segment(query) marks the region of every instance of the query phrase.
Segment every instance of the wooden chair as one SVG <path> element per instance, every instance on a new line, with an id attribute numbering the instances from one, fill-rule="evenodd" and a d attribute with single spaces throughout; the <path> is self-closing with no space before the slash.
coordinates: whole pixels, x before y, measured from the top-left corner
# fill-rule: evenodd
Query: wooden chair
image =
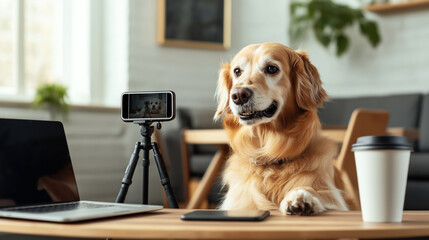
<path id="1" fill-rule="evenodd" d="M 229 150 L 228 142 L 229 142 L 225 132 L 221 129 L 192 130 L 186 129 L 182 131 L 181 142 L 183 179 L 185 191 L 187 198 L 186 208 L 210 208 L 207 196 L 214 182 L 219 175 L 226 161 Z M 201 178 L 190 178 L 188 145 L 192 145 L 193 144 L 200 144 L 205 145 L 205 144 L 218 146 L 218 150 L 211 161 L 203 177 Z"/>
<path id="2" fill-rule="evenodd" d="M 334 161 L 334 165 L 336 169 L 336 174 L 340 174 L 336 179 L 335 184 L 347 194 L 348 203 L 351 209 L 360 210 L 360 205 L 356 168 L 355 163 L 354 154 L 351 150 L 352 146 L 356 141 L 358 137 L 370 135 L 374 136 L 385 135 L 386 133 L 386 129 L 389 118 L 389 112 L 387 111 L 376 110 L 356 109 L 352 114 L 343 139 L 342 142 L 342 146 L 339 155 Z M 325 131 L 324 134 L 330 136 L 329 131 Z M 333 136 L 333 138 L 339 139 L 338 136 Z"/>

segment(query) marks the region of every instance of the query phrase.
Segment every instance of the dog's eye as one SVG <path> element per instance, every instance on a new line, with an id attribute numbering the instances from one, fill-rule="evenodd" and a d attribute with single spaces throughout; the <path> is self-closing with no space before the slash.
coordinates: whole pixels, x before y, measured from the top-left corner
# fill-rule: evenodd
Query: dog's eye
<path id="1" fill-rule="evenodd" d="M 235 68 L 234 71 L 234 75 L 235 73 L 236 77 L 239 77 L 241 74 L 241 69 L 239 68 Z"/>
<path id="2" fill-rule="evenodd" d="M 265 72 L 269 74 L 273 74 L 277 73 L 278 69 L 276 66 L 269 65 L 271 66 L 267 66 L 265 71 L 267 71 Z"/>

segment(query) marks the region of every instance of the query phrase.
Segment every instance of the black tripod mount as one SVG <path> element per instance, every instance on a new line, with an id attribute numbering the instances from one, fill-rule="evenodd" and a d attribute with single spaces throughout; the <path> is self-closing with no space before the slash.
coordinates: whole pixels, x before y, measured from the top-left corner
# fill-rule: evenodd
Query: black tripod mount
<path id="1" fill-rule="evenodd" d="M 115 203 L 123 203 L 125 199 L 128 189 L 132 182 L 132 178 L 138 161 L 140 151 L 143 150 L 143 159 L 142 163 L 143 167 L 143 193 L 142 204 L 148 204 L 148 196 L 149 174 L 149 168 L 150 162 L 149 155 L 149 151 L 153 149 L 154 157 L 163 187 L 165 191 L 170 208 L 179 208 L 172 188 L 170 182 L 165 166 L 164 162 L 157 143 L 151 141 L 151 137 L 154 131 L 154 128 L 151 121 L 134 121 L 142 127 L 140 131 L 143 138 L 142 142 L 136 142 L 134 149 L 122 180 L 122 184 Z M 158 122 L 157 127 L 159 130 L 161 127 L 161 123 Z"/>

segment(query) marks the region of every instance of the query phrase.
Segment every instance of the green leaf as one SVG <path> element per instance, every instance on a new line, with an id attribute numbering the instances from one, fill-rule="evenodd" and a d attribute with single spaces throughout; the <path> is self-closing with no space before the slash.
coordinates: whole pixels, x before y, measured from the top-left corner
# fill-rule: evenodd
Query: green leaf
<path id="1" fill-rule="evenodd" d="M 341 34 L 336 37 L 337 52 L 336 50 L 336 52 L 337 56 L 341 56 L 347 49 L 349 44 L 349 40 L 348 37 L 342 34 Z"/>
<path id="2" fill-rule="evenodd" d="M 379 34 L 378 32 L 378 28 L 377 24 L 373 21 L 368 21 L 366 25 L 367 33 L 368 38 L 372 46 L 374 47 L 378 45 L 381 39 Z"/>
<path id="3" fill-rule="evenodd" d="M 360 29 L 362 34 L 366 37 L 373 47 L 376 47 L 379 43 L 381 41 L 380 36 L 378 32 L 378 28 L 376 23 L 372 21 L 364 21 L 360 22 Z"/>
<path id="4" fill-rule="evenodd" d="M 327 34 L 324 33 L 323 29 L 318 29 L 316 30 L 315 28 L 315 33 L 314 31 L 317 40 L 325 47 L 329 46 L 331 39 L 331 37 Z"/>
<path id="5" fill-rule="evenodd" d="M 313 18 L 317 9 L 316 8 L 314 4 L 309 3 L 307 9 L 307 18 L 309 19 Z"/>
<path id="6" fill-rule="evenodd" d="M 294 15 L 296 13 L 296 9 L 302 7 L 300 8 L 305 7 L 305 4 L 300 2 L 292 1 L 290 5 L 290 11 L 291 15 Z"/>

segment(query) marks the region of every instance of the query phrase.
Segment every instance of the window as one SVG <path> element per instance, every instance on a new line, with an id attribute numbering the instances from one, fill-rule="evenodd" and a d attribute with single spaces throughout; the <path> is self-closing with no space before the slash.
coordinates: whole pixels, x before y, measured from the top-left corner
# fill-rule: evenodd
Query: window
<path id="1" fill-rule="evenodd" d="M 119 91 L 125 89 L 127 79 L 126 66 L 127 34 L 127 1 L 117 0 L 96 1 L 92 0 L 0 0 L 0 99 L 6 99 L 31 101 L 38 84 L 49 82 L 56 82 L 66 85 L 69 90 L 69 99 L 72 104 L 90 104 L 119 106 L 120 102 L 106 98 L 114 94 L 120 96 Z M 108 56 L 116 60 L 121 57 L 121 65 L 112 67 L 111 61 L 102 57 Z M 122 25 L 112 25 L 112 16 Z M 114 41 L 108 39 L 112 34 L 119 36 Z M 121 77 L 115 79 L 111 78 L 111 74 Z"/>
<path id="2" fill-rule="evenodd" d="M 17 98 L 20 94 L 24 99 L 28 98 L 38 85 L 45 82 L 58 82 L 61 77 L 61 45 L 62 1 L 50 0 L 0 0 L 0 33 L 2 37 L 0 39 L 0 75 L 0 93 L 5 94 Z"/>
<path id="3" fill-rule="evenodd" d="M 10 9 L 12 8 L 14 0 L 0 0 L 0 90 L 5 90 L 6 88 L 10 88 L 14 86 L 13 75 L 13 63 L 12 65 L 13 57 L 13 15 Z"/>
<path id="4" fill-rule="evenodd" d="M 23 48 L 24 64 L 22 80 L 25 91 L 32 90 L 42 83 L 49 82 L 58 82 L 61 77 L 61 41 L 62 5 L 62 1 L 54 0 L 25 0 L 23 9 L 24 19 L 23 40 L 24 44 Z"/>

